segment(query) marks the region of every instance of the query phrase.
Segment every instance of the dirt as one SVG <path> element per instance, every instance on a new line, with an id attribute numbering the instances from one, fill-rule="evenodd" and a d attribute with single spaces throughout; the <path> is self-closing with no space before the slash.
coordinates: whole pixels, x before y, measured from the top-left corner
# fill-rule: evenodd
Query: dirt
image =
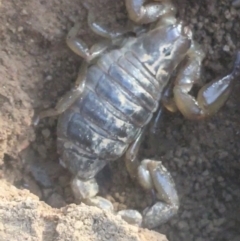
<path id="1" fill-rule="evenodd" d="M 86 12 L 80 1 L 14 1 L 1 0 L 0 5 L 0 18 L 1 22 L 0 33 L 0 111 L 0 173 L 1 177 L 21 189 L 28 189 L 42 200 L 56 208 L 64 207 L 74 202 L 69 183 L 71 175 L 59 165 L 55 147 L 57 118 L 46 118 L 36 128 L 32 124 L 33 115 L 40 110 L 55 106 L 57 101 L 73 84 L 76 78 L 81 60 L 66 47 L 65 39 L 68 31 L 77 20 L 82 24 L 80 35 L 91 44 L 98 39 L 87 27 Z M 238 215 L 240 196 L 239 187 L 240 157 L 239 140 L 239 120 L 240 114 L 238 106 L 240 85 L 236 83 L 232 94 L 225 106 L 211 119 L 200 122 L 187 121 L 180 113 L 172 114 L 166 111 L 159 127 L 160 131 L 156 136 L 150 137 L 146 140 L 141 151 L 141 158 L 148 157 L 162 160 L 173 176 L 176 183 L 181 203 L 180 211 L 176 217 L 156 230 L 167 235 L 169 241 L 209 241 L 240 240 L 239 226 L 240 222 Z M 178 18 L 185 20 L 193 30 L 194 37 L 206 51 L 206 57 L 203 63 L 202 83 L 209 81 L 230 69 L 234 54 L 239 47 L 240 27 L 239 21 L 240 11 L 231 7 L 231 2 L 226 0 L 208 1 L 179 0 L 175 2 L 178 10 Z M 128 177 L 123 162 L 119 161 L 110 165 L 98 178 L 102 189 L 100 194 L 113 201 L 115 209 L 134 208 L 141 210 L 150 202 L 150 196 Z M 108 27 L 116 27 L 126 22 L 126 11 L 123 2 L 106 0 L 97 1 L 89 0 L 91 10 L 102 20 L 112 24 Z"/>
<path id="2" fill-rule="evenodd" d="M 158 241 L 167 241 L 165 237 L 156 232 L 150 231 L 146 229 L 140 229 L 134 226 L 131 226 L 118 217 L 112 214 L 93 207 L 89 207 L 85 205 L 70 205 L 61 209 L 54 209 L 44 203 L 39 201 L 37 197 L 26 190 L 22 191 L 1 180 L 0 191 L 0 233 L 1 241 L 9 241 L 7 240 L 21 241 L 25 240 L 32 241 L 68 241 L 101 241 L 105 240 L 122 241 L 146 241 L 150 239 Z"/>

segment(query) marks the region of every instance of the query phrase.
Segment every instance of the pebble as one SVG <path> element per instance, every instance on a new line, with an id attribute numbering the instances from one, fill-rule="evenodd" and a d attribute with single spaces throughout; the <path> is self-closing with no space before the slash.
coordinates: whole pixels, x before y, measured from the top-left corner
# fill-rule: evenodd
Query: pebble
<path id="1" fill-rule="evenodd" d="M 63 197 L 57 193 L 52 193 L 54 194 L 51 194 L 49 198 L 48 198 L 46 202 L 51 206 L 55 208 L 60 208 L 65 206 L 66 204 L 66 202 L 65 202 Z"/>
<path id="2" fill-rule="evenodd" d="M 53 186 L 52 180 L 50 178 L 45 167 L 39 162 L 37 161 L 33 161 L 30 165 L 29 169 L 31 173 L 34 178 L 38 183 L 40 185 L 45 188 L 48 188 Z"/>
<path id="3" fill-rule="evenodd" d="M 82 221 L 78 220 L 80 221 L 76 221 L 74 225 L 74 229 L 78 230 L 82 229 L 84 225 Z"/>
<path id="4" fill-rule="evenodd" d="M 47 155 L 47 150 L 45 145 L 38 145 L 37 150 L 40 156 L 44 159 L 46 159 Z"/>
<path id="5" fill-rule="evenodd" d="M 218 227 L 224 224 L 226 220 L 224 219 L 226 218 L 221 218 L 217 219 L 214 219 L 213 221 L 213 225 L 216 227 Z"/>
<path id="6" fill-rule="evenodd" d="M 59 185 L 63 187 L 67 187 L 65 186 L 69 185 L 70 181 L 70 178 L 68 176 L 64 175 L 62 177 L 61 175 L 58 179 Z"/>
<path id="7" fill-rule="evenodd" d="M 17 30 L 18 32 L 22 32 L 23 31 L 23 27 L 21 26 L 19 26 Z"/>
<path id="8" fill-rule="evenodd" d="M 118 212 L 117 214 L 119 217 L 120 215 L 122 219 L 129 223 L 133 225 L 140 226 L 142 222 L 142 216 L 138 211 L 134 210 L 127 209 L 129 210 L 123 210 Z"/>
<path id="9" fill-rule="evenodd" d="M 206 240 L 200 237 L 198 237 L 198 239 L 197 237 L 195 241 L 206 241 Z"/>
<path id="10" fill-rule="evenodd" d="M 42 188 L 43 195 L 46 200 L 52 193 L 53 191 L 53 189 L 49 188 L 44 188 L 43 190 Z"/>
<path id="11" fill-rule="evenodd" d="M 49 129 L 43 129 L 42 132 L 42 136 L 43 134 L 44 138 L 47 138 L 45 139 L 49 138 L 49 137 L 51 133 Z"/>
<path id="12" fill-rule="evenodd" d="M 180 220 L 177 225 L 177 226 L 179 229 L 180 230 L 184 230 L 185 231 L 189 230 L 189 226 L 187 222 L 183 220 Z"/>
<path id="13" fill-rule="evenodd" d="M 88 205 L 91 206 L 95 206 L 103 210 L 104 210 L 108 211 L 113 212 L 114 208 L 112 203 L 106 199 L 99 196 L 96 196 L 96 197 L 84 199 L 83 202 Z"/>
<path id="14" fill-rule="evenodd" d="M 47 81 L 50 81 L 54 78 L 50 75 L 48 75 L 46 78 Z"/>
<path id="15" fill-rule="evenodd" d="M 28 176 L 27 176 L 25 177 L 24 178 L 24 184 L 25 188 L 26 188 L 32 193 L 39 197 L 40 200 L 42 197 L 42 192 L 40 188 L 34 180 Z"/>
<path id="16" fill-rule="evenodd" d="M 230 47 L 228 45 L 224 45 L 223 50 L 223 51 L 228 52 L 230 51 Z"/>

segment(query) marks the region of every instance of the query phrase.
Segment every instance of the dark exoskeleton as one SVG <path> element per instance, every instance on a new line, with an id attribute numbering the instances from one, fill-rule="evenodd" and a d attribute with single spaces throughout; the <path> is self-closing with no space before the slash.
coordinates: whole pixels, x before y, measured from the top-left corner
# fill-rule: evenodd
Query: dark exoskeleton
<path id="1" fill-rule="evenodd" d="M 239 77 L 240 53 L 237 54 L 233 70 L 225 76 L 212 81 L 201 88 L 196 99 L 189 93 L 196 81 L 200 76 L 201 63 L 204 55 L 197 43 L 193 42 L 191 30 L 181 22 L 177 21 L 175 17 L 175 9 L 170 1 L 156 1 L 152 3 L 147 3 L 143 0 L 125 0 L 130 19 L 139 26 L 134 28 L 136 37 L 127 37 L 126 31 L 115 31 L 114 33 L 107 31 L 93 20 L 93 16 L 89 13 L 88 22 L 93 31 L 109 39 L 95 45 L 90 50 L 84 42 L 76 37 L 80 26 L 76 25 L 69 33 L 66 41 L 71 49 L 86 60 L 82 67 L 74 89 L 69 92 L 58 104 L 54 110 L 48 110 L 40 113 L 40 118 L 61 114 L 59 118 L 57 131 L 58 137 L 57 142 L 61 163 L 72 172 L 75 177 L 72 186 L 76 197 L 87 204 L 109 209 L 114 209 L 109 201 L 97 196 L 98 186 L 94 177 L 108 162 L 118 159 L 125 154 L 127 168 L 131 176 L 137 179 L 145 190 L 154 190 L 158 201 L 151 207 L 145 209 L 142 217 L 137 211 L 131 210 L 122 211 L 118 213 L 127 219 L 136 220 L 145 227 L 152 228 L 164 223 L 177 212 L 179 205 L 178 195 L 172 178 L 160 161 L 150 160 L 138 161 L 137 154 L 145 128 L 152 119 L 154 113 L 159 110 L 160 102 L 170 110 L 174 111 L 178 109 L 186 117 L 190 119 L 202 119 L 215 113 L 226 101 L 230 93 L 235 79 Z M 171 75 L 184 59 L 185 63 L 179 71 L 173 85 L 169 83 Z M 147 31 L 138 27 L 142 24 L 151 24 L 151 29 Z M 110 40 L 115 44 L 113 49 L 107 50 Z M 168 94 L 170 90 L 167 86 L 171 86 L 172 98 Z"/>

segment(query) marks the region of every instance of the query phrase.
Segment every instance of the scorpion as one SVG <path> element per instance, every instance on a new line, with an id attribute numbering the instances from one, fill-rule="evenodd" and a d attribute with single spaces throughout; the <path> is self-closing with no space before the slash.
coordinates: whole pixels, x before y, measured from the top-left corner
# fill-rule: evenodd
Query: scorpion
<path id="1" fill-rule="evenodd" d="M 60 158 L 60 163 L 74 175 L 71 184 L 75 198 L 84 203 L 113 211 L 113 204 L 106 199 L 97 195 L 99 191 L 99 187 L 95 177 L 109 161 L 113 161 L 123 157 L 130 176 L 135 180 L 147 191 L 155 193 L 155 199 L 153 204 L 141 213 L 135 210 L 123 210 L 117 213 L 127 220 L 131 219 L 134 224 L 151 229 L 164 223 L 177 214 L 179 207 L 179 199 L 173 178 L 164 166 L 161 161 L 150 159 L 139 160 L 137 154 L 150 121 L 157 121 L 164 107 L 173 112 L 179 110 L 183 116 L 191 120 L 199 120 L 210 117 L 220 109 L 228 99 L 234 85 L 235 80 L 240 77 L 240 50 L 236 55 L 232 70 L 226 75 L 211 81 L 200 88 L 195 98 L 190 92 L 200 78 L 201 66 L 205 55 L 197 42 L 193 40 L 192 30 L 176 17 L 176 8 L 170 0 L 155 1 L 137 0 L 124 0 L 129 18 L 132 24 L 132 35 L 128 28 L 119 30 L 110 31 L 96 22 L 92 13 L 88 10 L 88 24 L 93 31 L 103 37 L 103 41 L 97 43 L 90 47 L 78 36 L 80 26 L 77 22 L 70 30 L 67 36 L 67 44 L 73 52 L 80 56 L 85 60 L 81 66 L 77 80 L 74 88 L 61 98 L 55 108 L 43 111 L 38 114 L 38 121 L 42 118 L 59 115 L 57 130 L 57 147 Z M 172 80 L 173 71 L 177 71 L 176 79 Z"/>

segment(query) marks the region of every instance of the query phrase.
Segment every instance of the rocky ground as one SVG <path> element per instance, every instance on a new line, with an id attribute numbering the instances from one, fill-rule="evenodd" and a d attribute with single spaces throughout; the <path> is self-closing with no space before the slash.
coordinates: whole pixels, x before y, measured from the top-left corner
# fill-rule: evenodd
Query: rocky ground
<path id="1" fill-rule="evenodd" d="M 167 241 L 164 235 L 145 229 L 138 229 L 140 228 L 128 224 L 119 217 L 94 207 L 89 207 L 85 205 L 77 205 L 73 204 L 65 207 L 60 210 L 49 207 L 45 202 L 39 202 L 37 197 L 26 190 L 19 190 L 7 183 L 1 180 L 0 189 L 0 235 L 1 241 L 10 241 L 8 240 L 21 241 L 25 240 L 30 241 L 80 241 L 102 241 L 106 240 L 119 241 L 146 241 L 150 240 L 163 241 Z"/>
<path id="2" fill-rule="evenodd" d="M 52 207 L 63 207 L 74 202 L 69 183 L 71 176 L 59 165 L 55 146 L 57 118 L 49 118 L 42 121 L 36 128 L 30 124 L 35 111 L 54 106 L 57 101 L 71 86 L 76 78 L 81 59 L 70 51 L 65 44 L 65 38 L 68 31 L 77 20 L 83 24 L 80 33 L 90 44 L 98 39 L 86 26 L 86 11 L 78 0 L 68 1 L 31 1 L 1 0 L 0 5 L 0 77 L 0 143 L 1 177 L 21 189 L 28 189 Z M 155 230 L 167 235 L 169 241 L 240 241 L 239 225 L 240 221 L 238 213 L 240 209 L 238 205 L 240 199 L 239 182 L 240 163 L 239 132 L 239 120 L 240 114 L 238 106 L 240 85 L 236 83 L 233 94 L 225 106 L 212 119 L 201 122 L 188 121 L 179 114 L 173 114 L 166 112 L 159 127 L 161 131 L 157 135 L 146 140 L 141 151 L 141 158 L 148 157 L 160 159 L 171 172 L 176 183 L 181 202 L 179 214 L 169 222 Z M 214 1 L 179 0 L 175 2 L 178 9 L 178 17 L 186 21 L 193 30 L 195 38 L 203 47 L 206 53 L 202 77 L 203 83 L 224 73 L 231 67 L 231 61 L 240 45 L 240 10 L 231 8 L 231 1 L 224 0 Z M 110 165 L 98 178 L 102 188 L 101 195 L 113 201 L 115 209 L 135 208 L 141 210 L 149 203 L 149 197 L 128 176 L 123 163 L 119 161 Z M 110 23 L 109 27 L 114 28 L 126 22 L 126 13 L 123 1 L 103 0 L 99 1 L 89 0 L 91 8 L 100 20 Z"/>

